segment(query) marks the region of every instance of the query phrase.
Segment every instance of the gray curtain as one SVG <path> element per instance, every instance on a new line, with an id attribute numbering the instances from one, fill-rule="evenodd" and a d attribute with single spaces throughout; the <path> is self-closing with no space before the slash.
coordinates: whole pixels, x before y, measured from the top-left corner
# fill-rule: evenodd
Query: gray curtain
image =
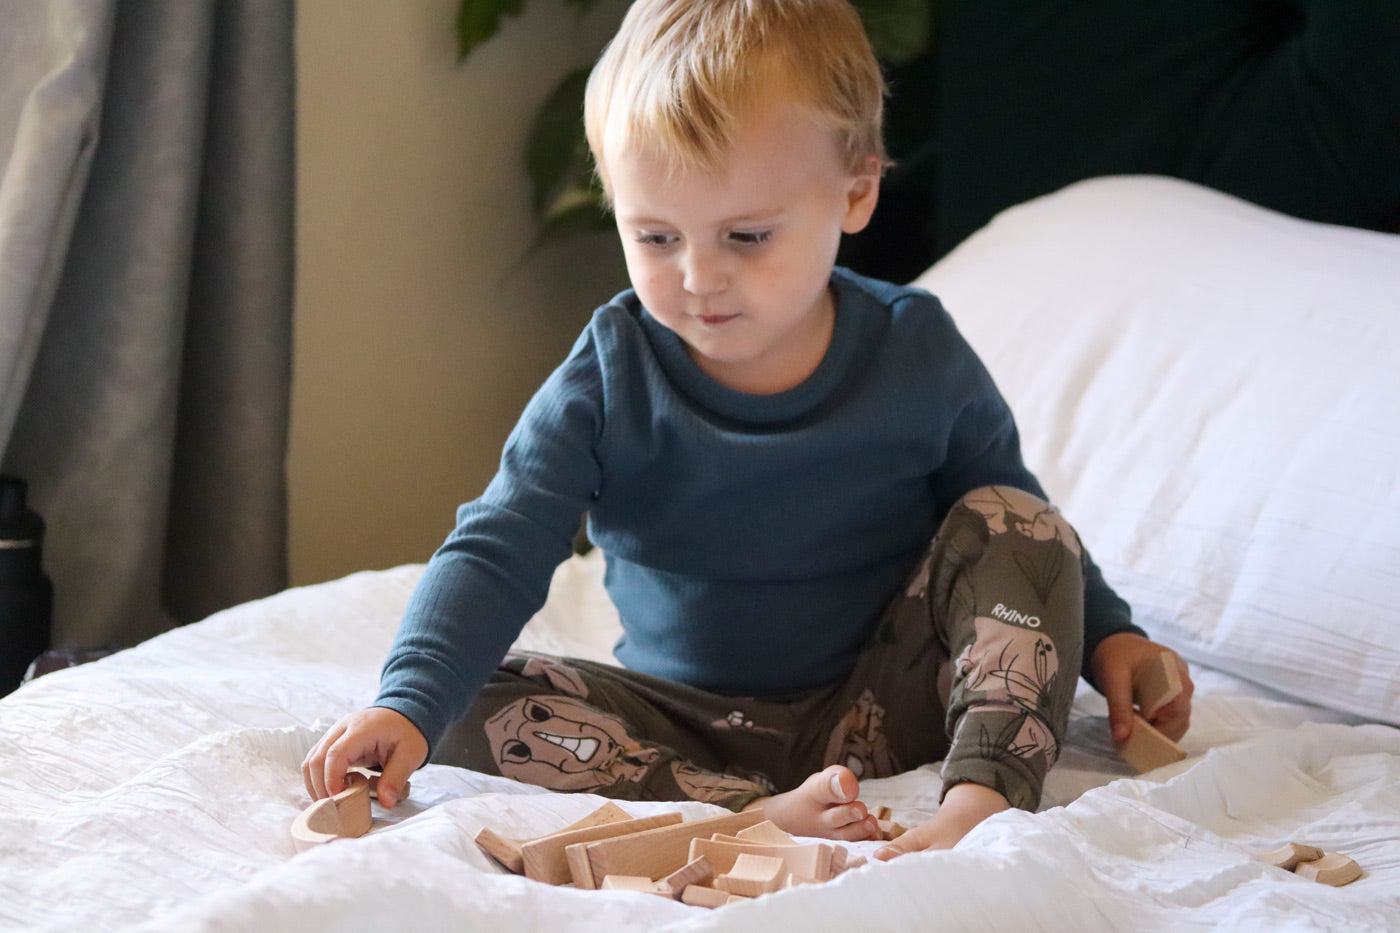
<path id="1" fill-rule="evenodd" d="M 29 483 L 30 503 L 48 522 L 44 561 L 55 588 L 54 645 L 89 648 L 126 645 L 233 604 L 276 591 L 286 585 L 286 458 L 293 264 L 293 0 L 0 0 L 0 469 Z"/>

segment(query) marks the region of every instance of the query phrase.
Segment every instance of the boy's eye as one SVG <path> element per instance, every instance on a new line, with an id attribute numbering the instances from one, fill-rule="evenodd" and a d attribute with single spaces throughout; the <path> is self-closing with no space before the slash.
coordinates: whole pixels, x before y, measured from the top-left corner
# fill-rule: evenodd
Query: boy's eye
<path id="1" fill-rule="evenodd" d="M 763 230 L 765 231 L 735 231 L 730 234 L 730 239 L 735 242 L 744 245 L 757 245 L 765 242 L 771 237 L 771 231 Z"/>
<path id="2" fill-rule="evenodd" d="M 666 234 L 639 232 L 635 238 L 638 243 L 645 246 L 661 248 L 671 245 L 677 239 L 672 235 Z"/>

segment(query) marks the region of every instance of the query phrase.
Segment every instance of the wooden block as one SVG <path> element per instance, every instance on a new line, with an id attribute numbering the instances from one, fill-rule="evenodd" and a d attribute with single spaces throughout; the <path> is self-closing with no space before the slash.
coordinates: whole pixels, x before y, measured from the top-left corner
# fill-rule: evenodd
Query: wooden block
<path id="1" fill-rule="evenodd" d="M 372 823 L 370 804 L 370 782 L 360 774 L 347 773 L 348 786 L 340 793 L 317 801 L 302 811 L 292 824 L 290 832 L 295 849 L 302 851 L 341 838 L 362 836 L 370 830 Z"/>
<path id="2" fill-rule="evenodd" d="M 704 857 L 709 860 L 717 873 L 729 873 L 741 855 L 750 854 L 782 858 L 788 871 L 818 881 L 830 880 L 834 849 L 832 845 L 821 843 L 801 844 L 790 846 L 774 846 L 762 844 L 731 842 L 720 839 L 695 838 L 690 844 L 690 859 Z"/>
<path id="3" fill-rule="evenodd" d="M 628 835 L 681 823 L 683 816 L 678 813 L 668 813 L 644 818 L 605 823 L 556 833 L 526 842 L 521 847 L 525 875 L 529 878 L 551 884 L 566 884 L 573 878 L 566 851 L 569 846 Z M 601 878 L 608 874 L 643 874 L 639 871 L 594 873 L 593 878 Z"/>
<path id="4" fill-rule="evenodd" d="M 848 852 L 844 846 L 838 845 L 834 845 L 831 861 L 830 873 L 832 877 L 840 874 L 847 868 Z"/>
<path id="5" fill-rule="evenodd" d="M 1290 842 L 1279 848 L 1262 854 L 1258 856 L 1259 860 L 1288 871 L 1293 871 L 1300 862 L 1314 861 L 1323 857 L 1324 851 L 1316 847 Z"/>
<path id="6" fill-rule="evenodd" d="M 382 773 L 378 770 L 361 766 L 351 766 L 347 771 L 347 780 L 352 774 L 361 776 L 368 782 L 371 796 L 378 800 L 377 785 Z M 405 781 L 398 798 L 400 801 L 408 799 L 411 791 L 411 781 Z"/>
<path id="7" fill-rule="evenodd" d="M 681 901 L 687 905 L 704 907 L 713 909 L 724 905 L 729 902 L 730 893 L 715 888 L 699 885 L 689 885 L 682 891 Z"/>
<path id="8" fill-rule="evenodd" d="M 1301 877 L 1336 887 L 1344 886 L 1360 878 L 1363 872 L 1355 861 L 1339 853 L 1327 853 L 1320 859 L 1302 862 L 1296 866 L 1295 873 Z"/>
<path id="9" fill-rule="evenodd" d="M 714 887 L 746 897 L 754 897 L 777 890 L 788 873 L 782 858 L 746 853 L 739 856 L 730 871 L 716 878 Z"/>
<path id="10" fill-rule="evenodd" d="M 656 895 L 660 893 L 655 887 L 655 883 L 650 877 L 640 876 L 607 875 L 602 881 L 599 887 L 602 890 L 623 890 Z"/>
<path id="11" fill-rule="evenodd" d="M 593 878 L 602 878 L 609 874 L 650 874 L 654 876 L 668 875 L 693 859 L 688 855 L 691 840 L 697 837 L 706 837 L 716 832 L 725 833 L 736 832 L 767 819 L 760 808 L 651 829 L 609 839 L 581 844 L 587 853 L 588 864 Z"/>
<path id="12" fill-rule="evenodd" d="M 749 897 L 737 894 L 730 893 L 725 902 L 726 905 L 740 903 L 751 900 Z"/>
<path id="13" fill-rule="evenodd" d="M 1145 675 L 1142 684 L 1141 714 L 1148 720 L 1160 709 L 1178 696 L 1184 688 L 1179 669 L 1174 656 L 1166 652 L 1158 654 L 1156 661 Z"/>
<path id="14" fill-rule="evenodd" d="M 791 845 L 796 844 L 796 840 L 769 820 L 761 822 L 736 833 L 735 837 L 746 842 L 776 845 Z"/>
<path id="15" fill-rule="evenodd" d="M 509 871 L 518 874 L 523 874 L 524 870 L 523 856 L 521 852 L 522 841 L 503 837 L 488 828 L 483 828 L 477 835 L 474 840 L 484 851 Z"/>
<path id="16" fill-rule="evenodd" d="M 1140 774 L 1186 758 L 1186 752 L 1178 745 L 1155 728 L 1140 715 L 1135 713 L 1133 730 L 1127 742 L 1115 742 L 1120 756 Z"/>
<path id="17" fill-rule="evenodd" d="M 526 843 L 542 837 L 524 840 L 512 839 L 501 836 L 489 828 L 483 828 L 475 838 L 475 842 L 512 873 L 523 874 L 525 870 L 521 847 Z M 614 803 L 609 801 L 580 820 L 558 832 L 567 832 L 631 819 L 631 815 Z M 403 791 L 406 797 L 408 789 L 407 782 Z"/>
<path id="18" fill-rule="evenodd" d="M 713 866 L 707 858 L 702 856 L 689 862 L 684 866 L 656 883 L 657 890 L 675 899 L 680 898 L 685 888 L 691 885 L 710 886 L 716 876 Z"/>
<path id="19" fill-rule="evenodd" d="M 892 818 L 892 812 L 890 807 L 882 805 L 870 811 L 870 815 L 874 816 L 877 821 L 890 821 Z"/>
<path id="20" fill-rule="evenodd" d="M 877 827 L 880 834 L 880 838 L 887 842 L 897 838 L 906 832 L 907 828 L 900 824 L 889 820 L 877 820 Z"/>

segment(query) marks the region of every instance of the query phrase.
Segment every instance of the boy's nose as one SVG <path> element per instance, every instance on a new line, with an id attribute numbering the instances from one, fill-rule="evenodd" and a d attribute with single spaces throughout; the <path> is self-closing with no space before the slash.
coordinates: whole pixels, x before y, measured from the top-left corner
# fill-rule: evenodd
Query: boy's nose
<path id="1" fill-rule="evenodd" d="M 686 291 L 698 297 L 704 297 L 722 292 L 727 286 L 727 276 L 720 263 L 715 258 L 692 255 L 686 257 L 683 273 L 683 286 Z"/>

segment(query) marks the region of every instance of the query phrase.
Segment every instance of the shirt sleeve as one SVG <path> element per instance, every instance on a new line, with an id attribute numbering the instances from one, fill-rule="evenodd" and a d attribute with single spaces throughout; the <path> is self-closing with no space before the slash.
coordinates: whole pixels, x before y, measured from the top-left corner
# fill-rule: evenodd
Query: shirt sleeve
<path id="1" fill-rule="evenodd" d="M 381 688 L 373 705 L 397 710 L 413 722 L 433 748 L 454 721 L 466 711 L 531 616 L 543 605 L 554 569 L 571 554 L 574 535 L 601 483 L 596 448 L 603 424 L 602 375 L 592 327 L 581 336 L 569 358 L 546 381 L 527 406 L 505 445 L 499 470 L 481 497 L 460 507 L 455 528 L 430 560 L 409 602 L 381 675 Z"/>

